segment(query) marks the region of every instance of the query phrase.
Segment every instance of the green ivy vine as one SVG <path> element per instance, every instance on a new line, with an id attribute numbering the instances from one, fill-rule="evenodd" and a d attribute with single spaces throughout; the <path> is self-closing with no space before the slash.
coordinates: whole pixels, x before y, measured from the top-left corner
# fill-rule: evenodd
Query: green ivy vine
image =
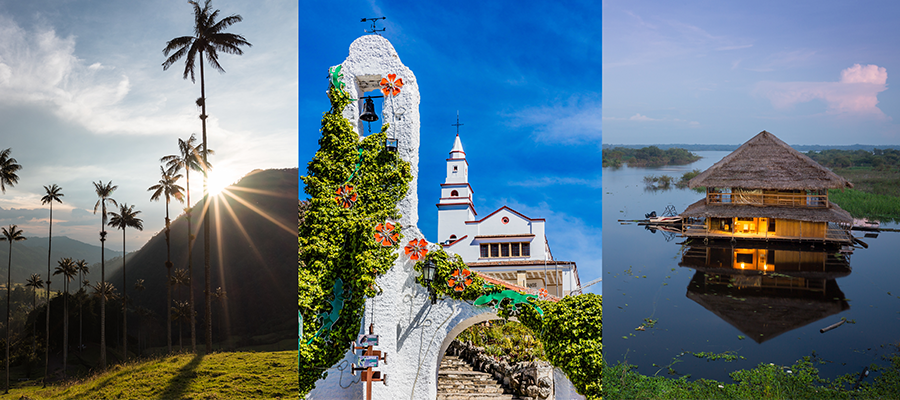
<path id="1" fill-rule="evenodd" d="M 426 287 L 421 272 L 425 262 L 430 261 L 434 263 L 436 267 L 434 278 L 430 285 L 431 289 L 435 292 L 438 298 L 448 297 L 456 300 L 473 301 L 482 295 L 501 291 L 502 289 L 486 284 L 484 279 L 474 273 L 468 276 L 472 279 L 472 283 L 468 285 L 464 291 L 456 291 L 447 284 L 454 270 L 460 269 L 467 271 L 468 267 L 459 255 L 450 255 L 442 249 L 429 252 L 424 258 L 416 263 L 414 268 L 419 273 L 416 277 L 416 282 Z"/>
<path id="2" fill-rule="evenodd" d="M 396 153 L 385 150 L 387 123 L 380 131 L 361 140 L 349 121 L 342 116 L 342 111 L 352 101 L 347 93 L 333 89 L 328 92 L 332 108 L 323 115 L 319 150 L 308 166 L 307 175 L 302 177 L 309 200 L 305 204 L 302 221 L 299 226 L 299 246 L 298 303 L 303 323 L 303 336 L 299 341 L 299 376 L 301 397 L 311 390 L 317 380 L 327 376 L 326 370 L 342 358 L 347 349 L 347 345 L 358 333 L 366 299 L 380 292 L 375 280 L 390 269 L 397 257 L 397 246 L 383 246 L 374 239 L 376 225 L 388 221 L 397 221 L 401 216 L 396 205 L 406 194 L 412 177 L 410 165 Z M 315 336 L 322 326 L 319 315 L 332 312 L 333 285 L 338 278 L 342 279 L 345 299 L 337 320 L 326 334 Z M 357 194 L 354 206 L 345 208 L 335 200 L 337 191 L 347 182 Z"/>
<path id="3" fill-rule="evenodd" d="M 600 399 L 602 387 L 602 296 L 594 294 L 583 294 L 575 296 L 566 296 L 558 302 L 546 301 L 538 301 L 545 314 L 541 317 L 533 307 L 520 307 L 516 316 L 520 323 L 524 324 L 534 332 L 542 343 L 551 364 L 563 370 L 578 391 L 589 399 Z M 500 315 L 508 319 L 508 310 L 502 310 Z"/>

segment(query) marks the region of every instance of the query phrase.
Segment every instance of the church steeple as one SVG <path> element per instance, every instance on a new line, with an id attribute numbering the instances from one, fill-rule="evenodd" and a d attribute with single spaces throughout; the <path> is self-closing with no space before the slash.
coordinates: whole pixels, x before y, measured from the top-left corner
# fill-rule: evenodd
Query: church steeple
<path id="1" fill-rule="evenodd" d="M 451 159 L 455 159 L 460 158 L 465 159 L 465 155 L 458 133 L 454 142 L 453 148 L 451 149 L 450 156 Z"/>
<path id="2" fill-rule="evenodd" d="M 452 148 L 446 161 L 447 168 L 445 182 L 441 184 L 441 196 L 437 205 L 438 209 L 438 241 L 443 242 L 463 236 L 465 229 L 465 221 L 472 221 L 477 214 L 474 209 L 472 189 L 468 182 L 468 165 L 460 138 L 457 133 Z"/>

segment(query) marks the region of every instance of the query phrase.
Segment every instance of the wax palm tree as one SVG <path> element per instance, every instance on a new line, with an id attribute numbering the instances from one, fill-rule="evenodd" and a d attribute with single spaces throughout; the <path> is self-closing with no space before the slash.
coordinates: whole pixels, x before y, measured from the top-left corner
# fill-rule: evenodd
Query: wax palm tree
<path id="1" fill-rule="evenodd" d="M 93 285 L 89 286 L 93 289 L 93 295 L 96 297 L 105 298 L 110 301 L 119 299 L 119 297 L 113 284 L 109 282 L 98 282 Z"/>
<path id="2" fill-rule="evenodd" d="M 64 281 L 64 321 L 63 325 L 64 329 L 63 342 L 63 373 L 65 376 L 67 369 L 68 339 L 68 313 L 69 283 L 78 273 L 78 269 L 75 262 L 70 258 L 66 257 L 58 261 L 58 266 L 53 273 L 53 275 L 63 275 Z"/>
<path id="3" fill-rule="evenodd" d="M 100 233 L 101 247 L 101 279 L 99 288 L 104 288 L 105 280 L 105 242 L 107 233 L 105 229 L 107 217 L 107 210 L 106 212 L 107 203 L 111 203 L 114 206 L 118 206 L 117 202 L 109 196 L 118 188 L 109 181 L 105 184 L 101 181 L 97 182 L 93 182 L 96 194 L 99 198 L 93 209 L 95 215 L 99 207 L 101 210 L 101 229 Z M 101 295 L 101 331 L 100 360 L 101 368 L 105 370 L 107 361 L 106 354 L 105 321 L 106 317 L 105 306 L 108 295 Z"/>
<path id="4" fill-rule="evenodd" d="M 133 206 L 129 206 L 125 203 L 121 203 L 119 213 L 109 212 L 110 219 L 109 226 L 123 230 L 123 282 L 127 282 L 127 278 L 125 264 L 126 260 L 125 239 L 126 236 L 125 231 L 128 226 L 141 231 L 143 230 L 142 220 L 137 218 L 137 214 L 141 213 L 141 211 L 135 210 Z M 127 295 L 127 284 L 123 286 L 123 360 L 127 359 L 127 304 L 128 300 Z"/>
<path id="5" fill-rule="evenodd" d="M 43 287 L 43 280 L 39 274 L 31 274 L 29 278 L 26 281 L 26 287 L 31 287 L 33 292 L 33 310 L 37 309 L 36 308 L 36 290 Z"/>
<path id="6" fill-rule="evenodd" d="M 199 59 L 201 87 L 201 96 L 197 102 L 201 106 L 202 140 L 204 149 L 208 149 L 206 122 L 207 121 L 203 56 L 205 52 L 207 60 L 213 68 L 224 74 L 224 70 L 218 61 L 218 52 L 229 54 L 243 55 L 242 46 L 252 47 L 243 36 L 222 32 L 228 27 L 243 20 L 240 15 L 235 14 L 217 21 L 220 11 L 211 9 L 210 0 L 206 0 L 202 8 L 197 2 L 191 1 L 194 11 L 194 36 L 184 36 L 175 38 L 169 41 L 163 51 L 164 55 L 168 57 L 162 65 L 165 70 L 182 58 L 186 57 L 183 78 L 187 79 L 189 74 L 193 83 L 194 79 L 195 60 Z M 209 246 L 209 210 L 206 206 L 204 220 L 204 248 L 205 294 L 207 323 L 206 338 L 206 347 L 207 353 L 211 352 L 211 328 Z M 207 183 L 208 173 L 204 172 L 204 198 L 207 197 Z M 207 162 L 206 153 L 202 161 Z M 193 328 L 193 312 L 192 314 L 192 330 Z"/>
<path id="7" fill-rule="evenodd" d="M 178 139 L 179 154 L 162 157 L 160 161 L 166 164 L 166 172 L 172 175 L 176 174 L 183 168 L 185 172 L 186 186 L 187 208 L 185 209 L 188 229 L 188 273 L 192 274 L 192 258 L 193 241 L 194 237 L 191 225 L 192 221 L 191 214 L 189 175 L 190 170 L 199 171 L 208 170 L 213 167 L 206 161 L 205 154 L 214 154 L 214 150 L 207 150 L 206 147 L 196 144 L 196 138 L 193 133 L 187 141 Z M 192 351 L 196 353 L 196 326 L 194 318 L 190 318 Z M 189 301 L 193 316 L 194 304 L 194 297 L 193 286 L 190 284 L 190 296 Z"/>
<path id="8" fill-rule="evenodd" d="M 169 318 L 179 322 L 179 346 L 180 350 L 183 350 L 181 329 L 181 318 L 190 316 L 189 302 L 180 302 L 176 299 L 175 306 L 170 307 L 170 313 Z M 190 276 L 187 270 L 180 268 L 175 270 L 170 279 L 170 285 L 176 289 L 176 295 L 180 295 L 180 288 L 184 286 L 190 286 Z M 175 315 L 171 312 L 180 312 L 179 305 L 181 303 L 188 304 L 188 310 L 184 312 L 184 315 Z"/>
<path id="9" fill-rule="evenodd" d="M 84 289 L 86 280 L 83 279 L 84 275 L 89 274 L 89 264 L 83 259 L 76 262 L 75 263 L 79 276 L 79 293 Z M 84 297 L 79 295 L 79 353 L 83 348 L 83 307 Z"/>
<path id="10" fill-rule="evenodd" d="M 182 336 L 182 322 L 190 319 L 190 306 L 188 302 L 184 301 L 178 301 L 176 300 L 171 308 L 171 318 L 178 321 L 179 343 L 179 348 L 183 351 Z"/>
<path id="11" fill-rule="evenodd" d="M 9 157 L 12 148 L 7 148 L 7 149 L 0 151 L 0 189 L 4 194 L 7 186 L 12 187 L 17 183 L 19 178 L 16 172 L 23 168 L 18 164 L 16 159 Z"/>
<path id="12" fill-rule="evenodd" d="M 42 204 L 49 204 L 50 208 L 49 233 L 48 240 L 48 250 L 47 277 L 48 275 L 46 298 L 46 323 L 45 364 L 44 387 L 46 387 L 46 377 L 49 376 L 49 335 L 50 319 L 49 306 L 51 266 L 52 230 L 52 208 L 53 202 L 62 203 L 60 198 L 65 196 L 61 192 L 61 188 L 55 184 L 48 186 L 43 186 L 46 193 L 41 199 Z"/>
<path id="13" fill-rule="evenodd" d="M 10 342 L 9 331 L 10 311 L 11 267 L 12 245 L 14 241 L 26 240 L 26 238 L 22 235 L 23 231 L 17 228 L 17 225 L 11 225 L 8 227 L 2 227 L 2 236 L 0 236 L 0 241 L 9 241 L 8 281 L 6 286 L 7 290 L 6 331 L 6 383 L 5 394 L 9 394 L 9 373 L 10 369 L 9 362 L 10 358 L 9 351 L 9 346 Z"/>
<path id="14" fill-rule="evenodd" d="M 31 287 L 33 292 L 33 311 L 36 310 L 36 291 L 44 286 L 42 278 L 39 274 L 31 274 L 26 283 L 26 287 Z M 33 325 L 33 342 L 32 349 L 36 349 L 36 322 Z"/>
<path id="15" fill-rule="evenodd" d="M 138 312 L 139 319 L 138 320 L 138 355 L 142 354 L 141 353 L 141 321 L 142 323 L 141 317 L 143 312 L 141 309 L 144 307 L 135 307 L 135 311 Z M 145 280 L 143 279 L 139 279 L 135 282 L 134 289 L 138 292 L 143 292 L 145 288 L 144 284 Z"/>
<path id="16" fill-rule="evenodd" d="M 164 197 L 166 202 L 165 233 L 165 237 L 167 249 L 167 258 L 165 263 L 167 274 L 167 297 L 166 301 L 167 317 L 167 330 L 168 334 L 167 339 L 168 352 L 172 353 L 171 330 L 171 269 L 173 265 L 170 258 L 170 229 L 169 204 L 172 198 L 183 203 L 183 194 L 184 188 L 176 183 L 183 175 L 175 173 L 170 173 L 160 166 L 161 178 L 158 184 L 152 186 L 147 190 L 154 192 L 151 196 L 151 201 L 158 201 L 160 197 Z"/>

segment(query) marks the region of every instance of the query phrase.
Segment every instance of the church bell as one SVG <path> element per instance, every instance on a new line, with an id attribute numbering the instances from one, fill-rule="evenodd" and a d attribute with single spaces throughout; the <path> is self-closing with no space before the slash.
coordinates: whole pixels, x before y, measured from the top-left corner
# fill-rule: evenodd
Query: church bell
<path id="1" fill-rule="evenodd" d="M 364 121 L 369 122 L 373 122 L 379 119 L 377 115 L 374 111 L 374 104 L 372 98 L 366 96 L 364 105 L 363 110 L 359 118 Z"/>

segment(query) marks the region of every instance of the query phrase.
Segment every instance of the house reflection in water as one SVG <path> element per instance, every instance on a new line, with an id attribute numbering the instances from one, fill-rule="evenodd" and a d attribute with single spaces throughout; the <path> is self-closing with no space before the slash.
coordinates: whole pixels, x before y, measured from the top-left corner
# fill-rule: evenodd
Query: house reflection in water
<path id="1" fill-rule="evenodd" d="M 829 247 L 803 245 L 752 243 L 738 243 L 736 248 L 729 243 L 690 245 L 683 254 L 680 266 L 697 270 L 688 286 L 687 297 L 714 313 L 758 343 L 766 341 L 784 333 L 849 309 L 849 305 L 835 280 L 850 274 L 849 255 L 837 252 Z"/>

